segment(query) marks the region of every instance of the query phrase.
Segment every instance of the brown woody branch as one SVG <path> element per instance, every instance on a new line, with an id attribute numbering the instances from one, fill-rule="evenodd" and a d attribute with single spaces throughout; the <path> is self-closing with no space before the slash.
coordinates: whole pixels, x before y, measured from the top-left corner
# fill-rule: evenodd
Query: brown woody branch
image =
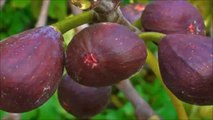
<path id="1" fill-rule="evenodd" d="M 46 25 L 47 19 L 48 10 L 50 2 L 50 0 L 43 0 L 42 6 L 40 12 L 39 18 L 35 26 L 36 27 L 38 27 Z"/>
<path id="2" fill-rule="evenodd" d="M 6 2 L 6 0 L 0 0 L 0 11 L 2 9 Z"/>
<path id="3" fill-rule="evenodd" d="M 135 109 L 136 116 L 138 120 L 152 120 L 150 119 L 160 120 L 160 119 L 153 110 L 146 102 L 142 97 L 138 95 L 138 94 L 134 88 L 129 80 L 127 79 L 122 81 L 116 85 L 118 89 L 122 91 L 130 102 L 132 103 Z"/>
<path id="4" fill-rule="evenodd" d="M 75 15 L 83 13 L 82 12 L 82 10 L 75 6 L 71 4 L 70 3 L 70 7 L 72 11 L 72 13 Z M 88 24 L 84 24 L 80 26 L 79 25 L 76 29 L 76 32 L 78 32 L 82 30 L 87 27 L 88 27 Z"/>

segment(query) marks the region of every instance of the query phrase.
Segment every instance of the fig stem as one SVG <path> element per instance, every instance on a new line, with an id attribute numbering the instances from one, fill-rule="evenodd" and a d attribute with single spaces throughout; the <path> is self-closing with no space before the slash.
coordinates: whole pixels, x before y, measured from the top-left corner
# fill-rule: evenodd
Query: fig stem
<path id="1" fill-rule="evenodd" d="M 162 38 L 166 36 L 166 35 L 161 33 L 155 32 L 143 32 L 145 33 L 141 33 L 137 35 L 145 41 L 151 41 L 157 43 L 159 43 Z"/>
<path id="2" fill-rule="evenodd" d="M 197 113 L 199 110 L 199 106 L 193 105 L 192 108 L 191 112 L 189 116 L 190 119 L 194 119 L 197 114 Z"/>
<path id="3" fill-rule="evenodd" d="M 76 15 L 83 13 L 82 12 L 82 10 L 74 5 L 70 3 L 69 6 L 70 4 L 70 8 L 73 14 Z M 76 33 L 78 33 L 79 32 L 90 25 L 86 24 L 83 24 L 83 25 L 76 27 L 75 31 L 76 29 Z M 70 0 L 70 2 L 71 2 L 71 1 Z"/>
<path id="4" fill-rule="evenodd" d="M 175 98 L 177 97 L 173 95 L 165 85 L 162 80 L 162 79 L 159 68 L 158 62 L 157 60 L 150 50 L 147 47 L 147 53 L 148 53 L 147 57 L 146 62 L 155 74 L 158 79 L 160 79 L 161 83 L 165 89 L 169 96 L 177 112 L 179 119 L 188 120 L 188 118 L 182 103 L 179 99 Z"/>
<path id="5" fill-rule="evenodd" d="M 58 22 L 54 24 L 51 25 L 56 28 L 63 34 L 71 29 L 79 26 L 83 24 L 92 22 L 93 20 L 93 16 L 94 12 L 92 10 L 90 11 L 84 12 L 80 14 L 72 16 L 69 16 L 63 20 Z"/>
<path id="6" fill-rule="evenodd" d="M 153 109 L 147 104 L 145 100 L 140 97 L 129 80 L 127 79 L 128 80 L 124 80 L 117 84 L 116 87 L 124 93 L 127 98 L 133 105 L 134 106 L 136 115 L 138 120 L 146 120 L 154 118 L 158 118 L 154 120 L 160 120 L 160 119 L 155 113 Z"/>

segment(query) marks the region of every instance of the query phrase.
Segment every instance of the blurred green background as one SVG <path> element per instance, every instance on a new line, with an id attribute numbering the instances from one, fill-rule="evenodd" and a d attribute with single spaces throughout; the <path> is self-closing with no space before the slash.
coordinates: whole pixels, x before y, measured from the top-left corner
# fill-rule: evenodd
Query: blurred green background
<path id="1" fill-rule="evenodd" d="M 23 31 L 34 27 L 37 21 L 39 14 L 42 2 L 42 0 L 7 0 L 3 7 L 0 11 L 0 40 L 1 40 L 9 36 Z M 178 119 L 177 114 L 173 105 L 172 104 L 170 99 L 158 80 L 148 66 L 145 65 L 143 70 L 134 75 L 131 79 L 131 81 L 140 96 L 144 98 L 151 106 L 160 117 L 166 120 L 174 120 Z M 116 87 L 113 87 L 113 90 L 110 104 L 108 106 L 103 112 L 90 119 L 95 120 L 136 120 L 135 116 L 134 109 L 131 104 L 126 98 L 123 93 L 119 91 Z M 22 113 L 21 116 L 21 120 L 66 120 L 70 119 L 75 120 L 76 118 L 70 114 L 65 111 L 60 105 L 57 99 L 56 93 L 52 98 L 48 100 L 45 104 L 38 108 L 30 112 Z M 51 24 L 60 20 L 71 14 L 68 2 L 67 0 L 51 0 L 48 12 L 48 20 L 47 24 Z M 184 103 L 187 113 L 192 120 L 212 120 L 213 112 L 212 106 L 206 106 L 202 107 L 198 106 L 194 106 Z M 212 8 L 213 8 L 211 0 L 190 0 L 191 3 L 198 8 L 202 15 L 205 20 L 206 27 L 207 31 L 207 35 L 210 35 L 210 28 L 212 20 Z M 121 5 L 130 4 L 128 3 L 138 2 L 146 4 L 152 1 L 150 0 L 122 0 Z M 65 42 L 68 43 L 74 34 L 74 30 L 71 30 L 64 35 Z M 148 46 L 152 51 L 156 53 L 157 49 L 155 45 L 149 42 Z M 8 114 L 5 112 L 0 110 L 0 120 Z"/>

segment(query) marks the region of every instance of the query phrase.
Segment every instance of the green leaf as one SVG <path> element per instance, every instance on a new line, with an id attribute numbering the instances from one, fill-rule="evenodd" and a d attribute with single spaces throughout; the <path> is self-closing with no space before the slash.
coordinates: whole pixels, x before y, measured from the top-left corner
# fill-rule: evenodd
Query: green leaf
<path id="1" fill-rule="evenodd" d="M 199 113 L 202 118 L 208 120 L 213 120 L 213 106 L 212 105 L 210 106 L 200 106 Z"/>
<path id="2" fill-rule="evenodd" d="M 21 117 L 22 119 L 23 120 L 57 120 L 61 119 L 61 116 L 59 112 L 57 111 L 58 107 L 57 105 L 56 107 L 57 103 L 57 99 L 55 94 L 54 96 L 53 96 L 44 104 L 38 108 L 34 110 L 29 112 L 23 113 Z"/>
<path id="3" fill-rule="evenodd" d="M 135 118 L 134 115 L 135 114 L 134 111 L 135 113 L 133 106 L 130 102 L 127 102 L 123 107 L 122 109 L 126 116 L 128 116 L 129 119 L 133 120 Z"/>
<path id="4" fill-rule="evenodd" d="M 58 100 L 57 93 L 56 91 L 56 95 L 55 93 L 54 97 L 56 100 L 55 104 L 54 102 L 55 107 L 54 110 L 55 108 L 57 112 L 61 117 L 61 119 L 66 119 L 73 120 L 76 118 L 74 116 L 66 111 L 65 110 L 60 104 Z"/>
<path id="5" fill-rule="evenodd" d="M 39 113 L 38 109 L 35 109 L 35 110 L 28 112 L 22 113 L 21 115 L 21 119 L 24 120 L 32 120 L 36 119 L 39 115 Z"/>
<path id="6" fill-rule="evenodd" d="M 158 49 L 157 45 L 155 43 L 151 42 L 147 42 L 147 47 L 154 53 L 156 53 Z"/>
<path id="7" fill-rule="evenodd" d="M 8 35 L 5 33 L 0 33 L 0 41 L 7 37 Z"/>
<path id="8" fill-rule="evenodd" d="M 30 0 L 13 0 L 11 1 L 12 7 L 19 8 L 24 8 L 28 5 L 30 4 Z"/>
<path id="9" fill-rule="evenodd" d="M 67 12 L 67 7 L 66 2 L 68 1 L 64 0 L 52 0 L 50 4 L 48 13 L 51 18 L 60 20 L 64 18 L 65 16 L 66 18 Z"/>
<path id="10" fill-rule="evenodd" d="M 42 4 L 42 1 L 44 0 L 31 0 L 31 9 L 33 17 L 37 19 L 39 16 Z"/>
<path id="11" fill-rule="evenodd" d="M 107 110 L 106 119 L 108 120 L 112 120 L 116 119 L 121 120 L 125 120 L 126 118 L 124 116 L 123 110 L 122 112 L 119 108 L 119 110 L 115 110 L 109 109 L 111 110 Z"/>
<path id="12" fill-rule="evenodd" d="M 168 120 L 176 120 L 177 119 L 177 115 L 174 108 L 171 103 L 166 103 L 168 104 L 164 104 L 161 108 L 157 110 L 157 112 L 163 119 Z"/>
<path id="13" fill-rule="evenodd" d="M 49 98 L 49 101 L 42 106 L 39 110 L 39 114 L 40 112 L 39 116 L 39 120 L 58 120 L 60 119 L 60 115 L 58 113 L 56 109 L 57 109 L 55 105 L 57 101 L 55 100 L 57 100 L 56 97 L 53 96 L 53 98 L 52 96 L 50 100 Z"/>
<path id="14" fill-rule="evenodd" d="M 177 114 L 173 105 L 170 99 L 164 89 L 163 88 L 159 90 L 158 94 L 152 97 L 151 104 L 152 106 L 161 117 L 163 117 L 163 119 L 177 119 Z"/>
<path id="15" fill-rule="evenodd" d="M 144 88 L 145 93 L 146 93 L 152 96 L 158 93 L 161 88 L 162 90 L 162 87 L 160 83 L 160 80 L 155 79 L 154 82 L 150 83 L 143 81 L 141 81 L 142 85 L 143 90 Z"/>
<path id="16" fill-rule="evenodd" d="M 64 42 L 66 46 L 69 44 L 75 33 L 76 32 L 72 29 L 70 30 L 64 34 L 63 33 Z"/>
<path id="17" fill-rule="evenodd" d="M 149 101 L 150 97 L 147 93 L 146 94 L 144 90 L 140 85 L 136 85 L 135 88 L 137 92 L 145 101 Z"/>
<path id="18" fill-rule="evenodd" d="M 2 120 L 2 119 L 6 114 L 7 113 L 1 110 L 0 111 L 0 120 Z"/>
<path id="19" fill-rule="evenodd" d="M 90 120 L 104 120 L 106 118 L 104 114 L 97 114 L 96 116 L 92 117 L 92 119 Z"/>

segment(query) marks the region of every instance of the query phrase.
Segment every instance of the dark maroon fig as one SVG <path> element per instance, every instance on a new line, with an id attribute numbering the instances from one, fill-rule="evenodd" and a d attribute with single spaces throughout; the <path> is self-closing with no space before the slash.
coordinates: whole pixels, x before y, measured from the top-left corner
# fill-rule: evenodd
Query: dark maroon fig
<path id="1" fill-rule="evenodd" d="M 68 73 L 75 81 L 87 86 L 106 86 L 114 84 L 129 77 L 140 69 L 144 63 L 146 58 L 146 49 L 143 41 L 134 33 L 130 31 L 127 27 L 114 23 L 99 23 L 86 28 L 74 36 L 74 37 L 70 43 L 67 48 L 66 67 Z"/>
<path id="2" fill-rule="evenodd" d="M 205 28 L 204 23 L 202 17 L 196 8 L 192 5 L 186 1 L 180 0 L 179 1 L 173 0 L 175 1 L 170 0 L 168 1 L 155 1 L 151 4 L 147 5 L 142 15 L 142 27 L 143 25 L 145 31 L 150 31 L 159 32 L 167 34 L 175 33 L 188 34 L 194 34 L 205 35 Z"/>
<path id="3" fill-rule="evenodd" d="M 1 95 L 0 104 L 0 109 L 8 112 L 12 112 L 17 113 L 29 111 L 36 108 L 40 106 L 45 102 L 52 96 L 56 89 L 60 81 L 62 75 L 63 67 L 64 56 L 62 46 L 62 41 L 63 39 L 60 33 L 53 28 L 49 26 L 32 29 L 16 35 L 10 37 L 0 42 L 0 91 Z"/>
<path id="4" fill-rule="evenodd" d="M 204 36 L 185 34 L 172 34 L 167 36 L 159 43 L 159 65 L 163 80 L 166 86 L 181 100 L 188 103 L 202 105 L 212 105 L 213 103 L 213 74 L 213 39 Z"/>
<path id="5" fill-rule="evenodd" d="M 109 102 L 111 93 L 111 86 L 101 87 L 95 88 L 97 87 L 90 87 L 84 86 L 74 81 L 67 75 L 66 75 L 61 82 L 58 89 L 58 99 L 62 107 L 68 112 L 79 118 L 89 118 L 99 113 L 104 110 L 107 106 Z"/>
<path id="6" fill-rule="evenodd" d="M 143 4 L 138 3 L 134 3 L 132 4 L 128 4 L 122 7 L 121 6 L 121 11 L 123 15 L 130 23 L 134 23 L 136 20 L 140 19 L 141 16 L 144 9 L 145 9 L 145 5 Z"/>

